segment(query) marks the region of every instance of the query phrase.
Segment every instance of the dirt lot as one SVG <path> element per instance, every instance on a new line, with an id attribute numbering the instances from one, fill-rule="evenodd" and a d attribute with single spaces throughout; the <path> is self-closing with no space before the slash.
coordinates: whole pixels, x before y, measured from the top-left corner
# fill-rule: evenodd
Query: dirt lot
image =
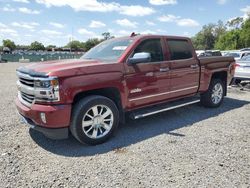
<path id="1" fill-rule="evenodd" d="M 250 92 L 246 90 L 241 91 L 239 87 L 229 88 L 228 96 L 221 107 L 216 109 L 206 109 L 197 104 L 135 121 L 131 121 L 121 127 L 114 138 L 104 144 L 96 146 L 85 146 L 81 145 L 71 137 L 67 140 L 59 141 L 49 140 L 39 133 L 29 130 L 19 119 L 13 102 L 16 95 L 16 81 L 15 70 L 20 64 L 11 63 L 7 64 L 0 64 L 0 170 L 0 187 L 250 187 Z"/>

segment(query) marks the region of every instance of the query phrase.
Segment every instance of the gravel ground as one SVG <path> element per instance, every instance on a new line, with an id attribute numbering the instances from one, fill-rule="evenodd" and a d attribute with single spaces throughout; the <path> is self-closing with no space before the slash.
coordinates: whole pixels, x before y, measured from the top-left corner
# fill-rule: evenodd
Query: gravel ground
<path id="1" fill-rule="evenodd" d="M 28 129 L 19 119 L 13 102 L 16 95 L 16 83 L 15 69 L 21 64 L 13 63 L 0 64 L 0 116 L 1 120 L 0 127 L 0 187 L 250 187 L 250 94 L 249 90 L 242 90 L 238 87 L 230 87 L 228 95 L 221 107 L 216 109 L 207 109 L 197 105 L 193 105 L 135 121 L 130 121 L 125 125 L 121 126 L 115 137 L 106 143 L 98 146 L 85 146 L 81 145 L 71 137 L 67 140 L 56 141 L 50 140 L 38 133 Z"/>

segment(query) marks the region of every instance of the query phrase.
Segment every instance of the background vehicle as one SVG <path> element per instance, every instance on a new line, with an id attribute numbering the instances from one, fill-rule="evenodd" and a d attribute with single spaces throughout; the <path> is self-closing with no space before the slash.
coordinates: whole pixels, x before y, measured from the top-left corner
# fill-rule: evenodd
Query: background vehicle
<path id="1" fill-rule="evenodd" d="M 250 47 L 246 48 L 244 48 L 239 51 L 250 51 Z"/>
<path id="2" fill-rule="evenodd" d="M 243 52 L 239 51 L 231 51 L 233 52 L 229 52 L 224 55 L 225 56 L 230 57 L 228 56 L 234 57 L 235 60 L 239 60 L 243 58 L 245 56 L 246 56 L 250 55 L 250 51 L 241 51 Z"/>
<path id="3" fill-rule="evenodd" d="M 206 53 L 211 54 L 211 56 L 222 56 L 221 52 L 218 50 L 206 50 Z"/>
<path id="4" fill-rule="evenodd" d="M 136 119 L 184 106 L 200 102 L 207 107 L 219 107 L 227 91 L 227 86 L 231 81 L 234 75 L 235 63 L 233 57 L 211 57 L 198 59 L 190 39 L 185 37 L 164 36 L 158 35 L 132 35 L 129 37 L 117 38 L 105 41 L 84 54 L 80 60 L 60 61 L 54 61 L 27 66 L 18 69 L 17 74 L 19 79 L 17 83 L 19 92 L 16 101 L 17 109 L 27 124 L 51 138 L 67 138 L 69 129 L 78 141 L 89 144 L 98 144 L 102 143 L 112 136 L 119 123 L 125 123 L 125 114 L 128 114 L 131 118 Z"/>
<path id="5" fill-rule="evenodd" d="M 250 55 L 248 56 L 246 56 L 236 62 L 236 67 L 234 79 L 235 84 L 239 84 L 242 81 L 246 80 L 250 80 Z"/>
<path id="6" fill-rule="evenodd" d="M 211 55 L 206 53 L 205 50 L 196 50 L 197 57 L 202 57 L 211 56 Z"/>
<path id="7" fill-rule="evenodd" d="M 218 50 L 197 50 L 196 53 L 198 57 L 203 57 L 218 56 L 222 56 L 221 52 Z"/>

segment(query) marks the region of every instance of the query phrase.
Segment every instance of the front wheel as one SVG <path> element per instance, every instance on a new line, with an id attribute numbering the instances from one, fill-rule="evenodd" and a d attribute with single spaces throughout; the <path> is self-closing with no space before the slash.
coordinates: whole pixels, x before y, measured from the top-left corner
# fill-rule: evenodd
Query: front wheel
<path id="1" fill-rule="evenodd" d="M 212 79 L 208 91 L 204 92 L 206 93 L 201 94 L 201 104 L 202 104 L 207 107 L 216 107 L 220 106 L 223 101 L 225 93 L 225 85 L 223 81 L 219 79 Z"/>
<path id="2" fill-rule="evenodd" d="M 82 143 L 93 145 L 100 144 L 104 142 L 112 136 L 119 123 L 119 112 L 114 102 L 106 97 L 100 96 L 89 96 L 79 101 L 73 109 L 71 125 L 70 128 L 71 132 L 76 139 Z"/>

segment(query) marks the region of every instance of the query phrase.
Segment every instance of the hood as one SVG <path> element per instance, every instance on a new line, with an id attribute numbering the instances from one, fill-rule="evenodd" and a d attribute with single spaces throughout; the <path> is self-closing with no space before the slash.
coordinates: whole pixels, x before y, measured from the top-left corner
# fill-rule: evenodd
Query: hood
<path id="1" fill-rule="evenodd" d="M 66 60 L 52 61 L 36 63 L 23 67 L 22 67 L 17 70 L 23 73 L 27 73 L 32 76 L 44 77 L 51 76 L 55 76 L 60 77 L 77 75 L 88 74 L 100 73 L 107 72 L 115 72 L 119 71 L 120 72 L 122 71 L 122 67 L 121 63 L 111 62 L 104 62 L 96 60 L 86 60 L 79 59 L 75 60 Z"/>

